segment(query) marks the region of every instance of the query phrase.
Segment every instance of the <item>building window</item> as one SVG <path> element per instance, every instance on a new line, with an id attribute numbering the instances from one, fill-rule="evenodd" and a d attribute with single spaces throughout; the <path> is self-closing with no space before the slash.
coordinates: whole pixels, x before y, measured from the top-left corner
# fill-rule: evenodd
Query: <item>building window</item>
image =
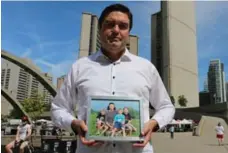
<path id="1" fill-rule="evenodd" d="M 10 69 L 7 69 L 6 77 L 5 88 L 6 89 L 8 89 L 10 76 Z"/>

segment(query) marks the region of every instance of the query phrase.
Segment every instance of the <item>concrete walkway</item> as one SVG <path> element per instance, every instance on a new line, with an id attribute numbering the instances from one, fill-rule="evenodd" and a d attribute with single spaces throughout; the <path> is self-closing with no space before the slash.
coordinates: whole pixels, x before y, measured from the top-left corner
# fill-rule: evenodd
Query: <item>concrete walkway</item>
<path id="1" fill-rule="evenodd" d="M 200 136 L 192 136 L 192 133 L 189 132 L 185 133 L 175 133 L 174 138 L 175 139 L 170 139 L 170 134 L 168 133 L 154 133 L 152 137 L 152 141 L 154 148 L 154 153 L 228 153 L 228 129 L 227 125 L 223 119 L 215 117 L 212 117 L 204 116 L 199 126 L 200 130 Z M 216 136 L 215 127 L 218 123 L 219 121 L 223 126 L 225 130 L 224 138 L 224 145 L 222 146 L 218 146 L 218 144 Z"/>
<path id="2" fill-rule="evenodd" d="M 170 134 L 168 133 L 154 133 L 153 136 L 152 141 L 154 149 L 154 153 L 228 153 L 228 137 L 225 138 L 225 145 L 223 146 L 218 146 L 218 143 L 214 132 L 214 137 L 210 139 L 207 138 L 209 137 L 200 136 L 202 137 L 196 136 L 192 136 L 192 133 L 188 133 L 175 133 L 174 138 L 175 139 L 170 139 Z"/>

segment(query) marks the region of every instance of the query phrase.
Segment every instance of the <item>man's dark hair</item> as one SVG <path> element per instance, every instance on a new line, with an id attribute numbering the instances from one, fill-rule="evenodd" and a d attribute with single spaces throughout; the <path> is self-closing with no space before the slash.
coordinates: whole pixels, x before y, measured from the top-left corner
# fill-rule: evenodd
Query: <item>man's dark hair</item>
<path id="1" fill-rule="evenodd" d="M 105 17 L 107 17 L 111 12 L 118 11 L 124 13 L 128 15 L 130 27 L 129 26 L 129 31 L 131 30 L 133 21 L 133 16 L 129 8 L 124 5 L 120 4 L 113 4 L 109 6 L 104 9 L 101 14 L 99 18 L 99 29 L 101 29 L 102 25 L 102 24 L 104 21 Z"/>

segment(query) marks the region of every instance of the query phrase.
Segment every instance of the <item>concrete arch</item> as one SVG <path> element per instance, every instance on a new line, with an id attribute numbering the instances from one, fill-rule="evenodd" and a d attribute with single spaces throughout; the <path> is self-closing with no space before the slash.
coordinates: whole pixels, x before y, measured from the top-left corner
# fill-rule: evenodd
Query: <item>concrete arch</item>
<path id="1" fill-rule="evenodd" d="M 5 97 L 6 100 L 16 109 L 20 111 L 21 111 L 21 113 L 27 116 L 29 120 L 30 123 L 33 123 L 30 121 L 32 121 L 28 113 L 24 111 L 22 105 L 17 101 L 18 100 L 11 96 L 11 94 L 9 92 L 2 88 L 1 91 L 2 96 Z"/>
<path id="2" fill-rule="evenodd" d="M 1 50 L 1 57 L 13 63 L 26 70 L 27 71 L 39 81 L 51 94 L 54 98 L 56 94 L 56 90 L 52 84 L 37 70 L 32 67 L 27 63 L 23 60 L 3 50 Z"/>

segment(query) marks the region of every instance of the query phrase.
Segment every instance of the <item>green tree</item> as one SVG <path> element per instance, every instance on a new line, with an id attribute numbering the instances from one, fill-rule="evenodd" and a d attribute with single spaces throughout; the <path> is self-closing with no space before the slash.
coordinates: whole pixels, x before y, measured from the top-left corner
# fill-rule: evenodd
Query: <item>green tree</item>
<path id="1" fill-rule="evenodd" d="M 36 94 L 34 94 L 29 98 L 24 99 L 21 104 L 22 104 L 23 108 L 30 116 L 33 120 L 37 120 L 38 116 L 39 118 L 41 114 L 45 111 L 46 107 L 46 103 L 44 101 L 45 97 L 40 95 L 36 92 L 33 92 Z"/>
<path id="2" fill-rule="evenodd" d="M 23 114 L 21 111 L 14 108 L 11 110 L 10 109 L 9 118 L 14 119 L 22 119 L 20 118 L 24 115 Z"/>
<path id="3" fill-rule="evenodd" d="M 9 117 L 10 116 L 6 115 L 1 114 L 1 122 L 7 122 L 7 120 Z"/>
<path id="4" fill-rule="evenodd" d="M 170 96 L 171 101 L 174 106 L 175 106 L 175 98 L 172 96 Z"/>
<path id="5" fill-rule="evenodd" d="M 180 95 L 178 98 L 178 102 L 181 107 L 186 107 L 188 102 L 184 95 Z"/>
<path id="6" fill-rule="evenodd" d="M 140 113 L 139 115 L 139 111 L 136 110 L 131 107 L 128 108 L 129 114 L 131 114 L 131 116 L 135 119 L 139 119 Z"/>

